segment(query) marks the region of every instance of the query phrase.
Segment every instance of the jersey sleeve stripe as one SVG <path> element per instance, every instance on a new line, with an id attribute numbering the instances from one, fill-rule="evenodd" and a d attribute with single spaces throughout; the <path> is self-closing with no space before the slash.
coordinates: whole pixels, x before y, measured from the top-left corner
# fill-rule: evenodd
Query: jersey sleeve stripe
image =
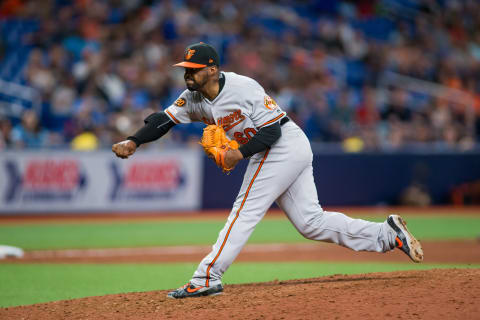
<path id="1" fill-rule="evenodd" d="M 210 274 L 210 270 L 220 255 L 226 243 L 232 228 L 239 216 L 240 212 L 242 209 L 244 205 L 249 194 L 249 192 L 254 182 L 264 163 L 269 153 L 270 149 L 267 149 L 264 156 L 251 181 L 245 193 L 245 195 L 239 208 L 236 213 L 236 215 L 229 228 L 223 241 L 218 253 L 209 265 L 206 272 L 206 279 L 205 286 L 207 287 L 209 286 Z"/>
<path id="2" fill-rule="evenodd" d="M 283 113 L 282 114 L 271 120 L 259 126 L 258 128 L 261 128 L 278 120 L 282 118 L 287 114 Z"/>
<path id="3" fill-rule="evenodd" d="M 178 124 L 181 122 L 173 116 L 168 110 L 165 110 L 166 113 L 172 120 L 173 121 L 177 124 Z"/>

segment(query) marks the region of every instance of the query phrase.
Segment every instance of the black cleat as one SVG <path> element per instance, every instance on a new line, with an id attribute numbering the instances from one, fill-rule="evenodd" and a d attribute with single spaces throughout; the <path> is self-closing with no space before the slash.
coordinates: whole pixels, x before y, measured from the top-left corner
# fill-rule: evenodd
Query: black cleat
<path id="1" fill-rule="evenodd" d="M 406 222 L 398 215 L 390 215 L 387 220 L 387 222 L 391 228 L 395 231 L 397 235 L 395 239 L 396 243 L 396 247 L 400 249 L 408 255 L 411 259 L 413 261 L 417 263 L 423 261 L 424 256 L 422 248 L 420 243 L 408 230 L 406 226 Z"/>
<path id="2" fill-rule="evenodd" d="M 221 294 L 223 292 L 223 288 L 222 284 L 217 284 L 219 285 L 209 287 L 199 286 L 194 286 L 193 284 L 187 283 L 186 285 L 168 293 L 167 296 L 169 298 L 179 299 L 191 297 L 212 296 Z"/>

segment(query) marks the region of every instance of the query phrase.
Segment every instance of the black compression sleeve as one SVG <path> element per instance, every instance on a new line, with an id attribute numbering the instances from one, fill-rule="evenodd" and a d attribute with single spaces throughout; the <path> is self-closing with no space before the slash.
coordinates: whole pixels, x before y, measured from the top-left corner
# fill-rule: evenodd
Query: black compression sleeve
<path id="1" fill-rule="evenodd" d="M 244 158 L 248 158 L 257 153 L 265 150 L 273 145 L 281 136 L 281 127 L 279 122 L 276 123 L 264 128 L 260 129 L 250 140 L 250 141 L 240 147 L 239 150 L 242 154 Z"/>
<path id="2" fill-rule="evenodd" d="M 131 140 L 136 143 L 137 147 L 142 144 L 150 142 L 158 139 L 168 132 L 175 124 L 163 111 L 158 113 L 154 113 L 150 115 L 144 120 L 145 126 L 138 130 L 133 136 L 129 136 L 126 140 Z"/>

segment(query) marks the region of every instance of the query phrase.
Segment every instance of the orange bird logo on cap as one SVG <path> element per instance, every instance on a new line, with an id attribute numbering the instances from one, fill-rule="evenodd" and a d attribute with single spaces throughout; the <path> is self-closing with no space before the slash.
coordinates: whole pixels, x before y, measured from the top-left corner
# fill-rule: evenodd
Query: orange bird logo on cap
<path id="1" fill-rule="evenodd" d="M 190 49 L 189 49 L 186 54 L 185 58 L 186 60 L 190 60 L 191 58 L 194 54 L 196 50 Z"/>

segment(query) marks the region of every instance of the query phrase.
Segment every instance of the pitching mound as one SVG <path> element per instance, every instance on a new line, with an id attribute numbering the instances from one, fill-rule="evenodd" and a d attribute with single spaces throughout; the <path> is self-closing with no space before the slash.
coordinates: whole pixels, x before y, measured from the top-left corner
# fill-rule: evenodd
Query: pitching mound
<path id="1" fill-rule="evenodd" d="M 62 301 L 35 305 L 0 309 L 0 319 L 185 319 L 189 318 L 200 319 L 368 319 L 475 319 L 480 313 L 480 269 L 446 269 L 438 270 L 379 273 L 347 276 L 339 275 L 320 278 L 241 285 L 227 285 L 224 294 L 219 296 L 179 300 L 166 299 L 166 291 L 121 294 Z"/>

